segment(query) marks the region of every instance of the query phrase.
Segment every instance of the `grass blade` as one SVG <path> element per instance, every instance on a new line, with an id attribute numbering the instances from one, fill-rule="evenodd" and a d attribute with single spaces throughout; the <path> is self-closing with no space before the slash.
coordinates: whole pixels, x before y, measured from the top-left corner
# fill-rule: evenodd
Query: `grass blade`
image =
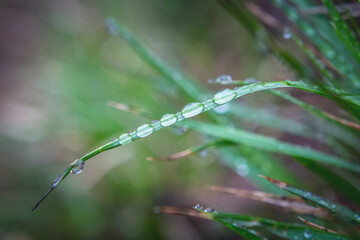
<path id="1" fill-rule="evenodd" d="M 260 176 L 262 177 L 269 181 L 273 183 L 282 189 L 301 197 L 304 199 L 309 201 L 317 205 L 327 209 L 336 217 L 341 220 L 349 223 L 353 223 L 360 224 L 360 213 L 355 212 L 348 208 L 342 205 L 333 202 L 322 198 L 316 195 L 293 186 L 286 183 L 269 177 L 264 176 Z"/>
<path id="2" fill-rule="evenodd" d="M 360 165 L 353 163 L 347 162 L 340 158 L 318 151 L 296 145 L 291 144 L 279 141 L 275 139 L 261 135 L 227 127 L 207 123 L 192 121 L 187 122 L 187 124 L 192 129 L 203 133 L 209 135 L 226 140 L 235 142 L 241 144 L 260 149 L 284 154 L 296 157 L 304 158 L 314 162 L 323 163 L 334 166 L 342 168 L 359 173 L 360 173 Z"/>

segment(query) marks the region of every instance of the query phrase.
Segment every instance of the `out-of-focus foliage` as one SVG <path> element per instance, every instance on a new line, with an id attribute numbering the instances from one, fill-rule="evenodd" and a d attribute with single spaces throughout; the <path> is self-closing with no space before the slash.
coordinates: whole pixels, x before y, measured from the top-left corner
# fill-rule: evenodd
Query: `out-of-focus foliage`
<path id="1" fill-rule="evenodd" d="M 325 0 L 323 5 L 309 1 L 238 1 L 233 0 L 207 1 L 75 1 L 32 1 L 11 0 L 0 3 L 2 65 L 0 131 L 1 146 L 0 175 L 1 202 L 0 209 L 0 239 L 231 239 L 237 236 L 213 222 L 188 218 L 154 214 L 153 207 L 157 205 L 171 205 L 189 208 L 199 201 L 222 211 L 259 216 L 272 234 L 285 238 L 282 232 L 272 232 L 271 224 L 292 230 L 291 235 L 307 238 L 304 232 L 342 238 L 322 230 L 307 230 L 306 225 L 295 225 L 282 223 L 298 221 L 297 215 L 247 200 L 228 198 L 205 190 L 206 184 L 234 186 L 238 188 L 257 189 L 278 194 L 286 193 L 260 178 L 256 174 L 272 176 L 353 208 L 358 207 L 359 175 L 337 167 L 358 171 L 358 147 L 359 91 L 358 32 L 343 15 L 352 14 L 352 9 L 345 10 Z M 300 90 L 286 90 L 291 96 L 278 93 L 281 97 L 259 92 L 241 97 L 238 101 L 197 118 L 211 123 L 191 122 L 189 131 L 186 123 L 165 129 L 142 140 L 101 154 L 88 161 L 82 174 L 69 176 L 34 213 L 31 208 L 55 177 L 73 160 L 126 132 L 133 130 L 149 120 L 140 115 L 120 111 L 109 105 L 109 101 L 133 106 L 155 116 L 178 111 L 189 101 L 203 101 L 222 87 L 207 82 L 222 74 L 229 74 L 235 79 L 249 79 L 244 84 L 253 83 L 250 78 L 264 81 L 303 80 L 318 87 L 313 92 L 322 92 L 327 98 Z M 215 219 L 251 240 L 261 237 L 242 225 L 235 226 L 229 217 L 240 218 L 244 215 L 218 214 Z M 177 161 L 166 162 L 146 161 L 147 157 L 169 156 L 184 149 L 199 153 Z M 112 16 L 128 29 L 121 32 L 120 37 L 109 34 L 105 24 L 107 17 Z M 330 228 L 333 223 L 314 218 L 314 222 Z M 310 13 L 319 7 L 326 14 Z M 286 153 L 286 157 L 271 152 Z"/>

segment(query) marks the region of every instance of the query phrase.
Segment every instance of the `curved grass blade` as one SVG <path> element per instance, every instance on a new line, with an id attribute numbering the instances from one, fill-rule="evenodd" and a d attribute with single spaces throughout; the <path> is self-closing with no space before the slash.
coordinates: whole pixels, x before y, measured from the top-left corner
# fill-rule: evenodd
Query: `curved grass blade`
<path id="1" fill-rule="evenodd" d="M 161 119 L 150 124 L 144 124 L 140 126 L 133 132 L 123 134 L 118 138 L 106 144 L 83 156 L 71 164 L 66 172 L 62 175 L 56 186 L 72 171 L 74 167 L 80 164 L 83 165 L 85 161 L 93 157 L 102 152 L 119 146 L 128 144 L 140 138 L 146 137 L 156 131 L 199 114 L 213 109 L 218 106 L 223 105 L 235 99 L 247 94 L 268 89 L 286 87 L 295 87 L 303 89 L 309 89 L 316 92 L 319 90 L 301 82 L 285 81 L 281 82 L 255 83 L 233 89 L 226 89 L 220 91 L 211 98 L 201 103 L 191 103 L 187 105 L 179 112 L 175 114 L 165 114 Z M 340 167 L 360 173 L 360 166 L 344 162 L 336 157 L 312 150 L 280 142 L 276 140 L 259 135 L 237 130 L 237 135 L 234 140 L 234 134 L 227 128 L 214 125 L 209 125 L 211 129 L 206 129 L 207 124 L 192 122 L 191 126 L 197 130 L 202 131 L 211 135 L 219 135 L 218 137 L 231 141 L 241 143 L 247 146 L 263 148 L 265 150 L 274 151 L 325 163 Z M 248 138 L 252 141 L 247 141 L 245 138 Z M 51 192 L 50 190 L 43 199 Z M 37 204 L 33 210 L 39 205 Z"/>
<path id="2" fill-rule="evenodd" d="M 196 101 L 204 100 L 209 94 L 205 91 L 193 81 L 191 81 L 177 70 L 169 66 L 133 36 L 132 33 L 122 26 L 119 26 L 113 18 L 108 18 L 107 23 L 109 29 L 112 34 L 122 37 L 126 42 L 144 62 L 149 65 L 161 75 L 170 83 L 177 86 L 186 97 Z M 236 169 L 236 163 L 240 157 L 247 159 L 250 157 L 242 152 L 236 151 L 236 155 L 233 151 L 229 152 L 229 150 L 221 148 L 218 152 L 221 159 L 231 167 Z M 212 112 L 209 112 L 208 115 L 212 120 L 220 124 L 229 125 L 230 123 L 227 119 Z M 285 169 L 280 165 L 272 165 L 265 169 L 263 168 L 264 171 L 259 172 L 272 172 L 276 171 L 285 172 Z M 256 160 L 248 161 L 248 165 L 252 172 L 257 172 L 257 166 L 254 166 Z M 251 175 L 251 181 L 258 186 L 262 186 L 263 184 L 255 175 Z M 257 155 L 262 155 L 262 159 L 271 157 L 269 153 L 263 152 L 258 152 Z M 261 169 L 261 163 L 257 164 Z M 290 174 L 289 177 L 285 179 L 290 179 Z"/>
<path id="3" fill-rule="evenodd" d="M 329 210 L 334 216 L 343 221 L 350 223 L 360 224 L 360 213 L 355 212 L 348 208 L 340 204 L 338 204 L 320 197 L 314 194 L 305 191 L 281 181 L 268 177 L 264 176 L 260 176 L 273 183 L 282 189 L 287 191 L 313 203 L 316 205 L 320 206 Z"/>

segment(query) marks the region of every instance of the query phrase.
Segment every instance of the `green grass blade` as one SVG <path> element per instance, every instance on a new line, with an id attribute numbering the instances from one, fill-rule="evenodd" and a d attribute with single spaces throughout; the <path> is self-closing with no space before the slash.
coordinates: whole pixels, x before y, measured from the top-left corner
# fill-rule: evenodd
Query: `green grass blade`
<path id="1" fill-rule="evenodd" d="M 308 148 L 279 141 L 275 139 L 261 135 L 227 127 L 207 123 L 192 121 L 188 121 L 187 125 L 192 129 L 203 133 L 209 135 L 226 140 L 236 142 L 248 146 L 264 150 L 269 151 L 280 153 L 292 156 L 304 158 L 315 162 L 322 163 L 342 168 L 359 173 L 360 173 L 360 165 L 346 161 L 340 158 L 318 151 Z"/>
<path id="2" fill-rule="evenodd" d="M 245 215 L 224 213 L 220 212 L 216 212 L 207 213 L 203 211 L 201 212 L 209 218 L 222 223 L 226 226 L 234 230 L 238 225 L 242 228 L 257 230 L 257 232 L 264 233 L 270 232 L 272 234 L 278 237 L 283 239 L 298 240 L 314 239 L 321 240 L 346 240 L 351 238 L 346 236 L 332 233 L 302 225 L 286 223 L 264 218 L 257 217 Z M 226 225 L 223 223 L 227 223 L 229 225 Z"/>
<path id="3" fill-rule="evenodd" d="M 269 181 L 273 183 L 282 189 L 287 191 L 313 203 L 316 205 L 320 206 L 327 209 L 336 217 L 341 220 L 349 223 L 353 223 L 360 224 L 360 213 L 355 212 L 348 208 L 340 204 L 327 200 L 312 193 L 303 190 L 296 187 L 272 178 L 268 177 L 263 177 L 265 178 Z"/>
<path id="4" fill-rule="evenodd" d="M 247 228 L 236 224 L 232 224 L 226 221 L 219 219 L 214 219 L 225 226 L 229 228 L 241 236 L 248 240 L 263 240 L 267 239 L 265 238 L 260 237 L 258 233 L 257 234 L 254 230 L 250 230 Z"/>

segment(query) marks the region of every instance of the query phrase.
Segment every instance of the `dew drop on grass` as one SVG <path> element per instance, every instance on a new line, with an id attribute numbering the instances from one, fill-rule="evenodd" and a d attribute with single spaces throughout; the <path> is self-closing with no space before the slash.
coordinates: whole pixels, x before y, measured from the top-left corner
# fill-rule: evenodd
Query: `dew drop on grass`
<path id="1" fill-rule="evenodd" d="M 285 28 L 283 32 L 282 37 L 287 40 L 292 38 L 292 34 L 290 30 L 287 28 Z"/>
<path id="2" fill-rule="evenodd" d="M 201 211 L 205 208 L 200 204 L 196 204 L 193 208 L 196 210 Z"/>
<path id="3" fill-rule="evenodd" d="M 150 135 L 153 131 L 153 127 L 152 127 L 148 124 L 144 124 L 140 126 L 139 126 L 136 131 L 137 136 L 138 136 L 142 138 L 143 138 Z"/>
<path id="4" fill-rule="evenodd" d="M 236 97 L 236 92 L 234 90 L 230 89 L 225 89 L 216 93 L 213 99 L 214 103 L 221 105 L 231 101 L 232 100 Z"/>
<path id="5" fill-rule="evenodd" d="M 187 104 L 182 110 L 181 113 L 185 118 L 189 118 L 194 116 L 202 112 L 204 108 L 204 105 L 200 103 L 196 102 L 195 102 Z"/>
<path id="6" fill-rule="evenodd" d="M 236 169 L 237 174 L 241 176 L 247 176 L 249 174 L 250 170 L 247 164 L 245 163 L 239 163 L 241 164 L 237 164 Z"/>
<path id="7" fill-rule="evenodd" d="M 305 230 L 303 234 L 306 239 L 308 239 L 312 238 L 312 234 L 310 230 L 308 229 L 306 230 Z"/>
<path id="8" fill-rule="evenodd" d="M 214 213 L 215 211 L 215 209 L 211 208 L 207 208 L 203 211 L 206 213 Z"/>
<path id="9" fill-rule="evenodd" d="M 201 158 L 205 158 L 208 154 L 210 152 L 206 149 L 203 149 L 205 150 L 201 150 L 199 153 L 199 155 Z"/>
<path id="10" fill-rule="evenodd" d="M 170 126 L 171 125 L 175 123 L 176 123 L 177 119 L 176 115 L 174 114 L 166 114 L 162 116 L 160 120 L 160 124 L 164 127 Z"/>
<path id="11" fill-rule="evenodd" d="M 53 182 L 51 187 L 53 188 L 57 186 L 58 185 L 60 181 L 62 176 L 60 176 L 56 178 Z"/>
<path id="12" fill-rule="evenodd" d="M 129 134 L 125 133 L 126 134 L 122 134 L 119 138 L 119 143 L 122 145 L 126 145 L 130 143 L 131 143 L 132 139 L 132 138 Z"/>
<path id="13" fill-rule="evenodd" d="M 215 82 L 218 83 L 222 84 L 226 85 L 224 84 L 228 84 L 232 83 L 233 80 L 231 76 L 227 74 L 223 74 L 216 78 Z"/>
<path id="14" fill-rule="evenodd" d="M 229 104 L 226 104 L 219 106 L 214 109 L 215 112 L 219 114 L 224 114 L 228 112 L 230 108 L 230 105 Z"/>
<path id="15" fill-rule="evenodd" d="M 79 161 L 73 165 L 73 169 L 72 167 L 71 173 L 75 174 L 79 174 L 83 171 L 85 163 L 84 161 Z"/>

